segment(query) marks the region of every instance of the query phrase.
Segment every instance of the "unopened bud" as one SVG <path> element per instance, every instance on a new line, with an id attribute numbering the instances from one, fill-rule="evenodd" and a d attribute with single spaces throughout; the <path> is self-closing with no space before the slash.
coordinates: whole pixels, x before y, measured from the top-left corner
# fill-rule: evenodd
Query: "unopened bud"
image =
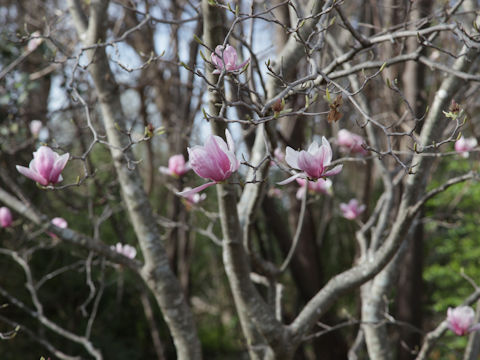
<path id="1" fill-rule="evenodd" d="M 272 109 L 275 113 L 277 113 L 281 112 L 284 108 L 285 102 L 284 103 L 283 99 L 279 99 L 273 104 Z"/>

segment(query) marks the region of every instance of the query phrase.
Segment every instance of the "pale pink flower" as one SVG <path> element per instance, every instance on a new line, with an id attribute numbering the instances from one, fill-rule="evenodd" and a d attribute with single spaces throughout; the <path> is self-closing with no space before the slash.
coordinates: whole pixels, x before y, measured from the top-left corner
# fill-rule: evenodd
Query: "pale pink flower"
<path id="1" fill-rule="evenodd" d="M 69 158 L 69 153 L 60 156 L 47 146 L 41 146 L 37 151 L 33 153 L 33 158 L 29 164 L 29 168 L 17 165 L 16 168 L 21 174 L 31 179 L 44 186 L 51 184 L 55 184 L 63 180 L 61 173 L 65 166 Z"/>
<path id="2" fill-rule="evenodd" d="M 68 227 L 68 224 L 66 220 L 60 217 L 56 217 L 51 220 L 51 222 L 52 224 L 60 228 L 64 229 Z M 49 234 L 53 239 L 57 239 L 57 235 L 51 232 L 48 232 L 48 236 Z"/>
<path id="3" fill-rule="evenodd" d="M 295 179 L 300 186 L 301 187 L 297 190 L 296 197 L 299 200 L 303 198 L 306 188 L 306 184 L 308 181 L 308 190 L 314 193 L 320 193 L 328 195 L 331 193 L 332 181 L 329 179 L 319 179 L 316 181 L 310 181 L 300 178 Z"/>
<path id="4" fill-rule="evenodd" d="M 0 225 L 2 228 L 6 228 L 11 226 L 13 222 L 13 218 L 10 210 L 6 207 L 0 207 Z"/>
<path id="5" fill-rule="evenodd" d="M 477 139 L 473 137 L 468 138 L 464 138 L 462 135 L 455 143 L 455 151 L 460 154 L 461 154 L 462 157 L 467 158 L 469 157 L 469 151 L 473 150 L 477 145 Z"/>
<path id="6" fill-rule="evenodd" d="M 480 324 L 473 325 L 475 318 L 475 313 L 473 309 L 469 306 L 460 306 L 453 309 L 449 307 L 447 313 L 447 327 L 451 330 L 457 335 L 461 336 L 473 331 L 480 329 Z"/>
<path id="7" fill-rule="evenodd" d="M 213 74 L 220 74 L 224 68 L 228 72 L 238 71 L 244 67 L 250 60 L 249 58 L 241 64 L 237 64 L 237 53 L 235 49 L 231 46 L 227 44 L 225 48 L 221 45 L 216 46 L 215 52 L 211 54 L 211 60 L 216 68 L 213 72 Z"/>
<path id="8" fill-rule="evenodd" d="M 51 222 L 52 224 L 60 228 L 67 228 L 68 226 L 68 222 L 64 219 L 60 217 L 56 217 L 51 220 Z"/>
<path id="9" fill-rule="evenodd" d="M 135 248 L 127 244 L 123 245 L 122 243 L 118 242 L 114 247 L 112 244 L 111 249 L 131 259 L 134 259 L 136 256 L 137 252 Z"/>
<path id="10" fill-rule="evenodd" d="M 39 120 L 32 120 L 29 125 L 29 128 L 31 133 L 34 137 L 38 137 L 39 133 L 43 126 L 42 122 Z"/>
<path id="11" fill-rule="evenodd" d="M 31 38 L 28 43 L 27 46 L 27 50 L 31 52 L 33 51 L 41 44 L 43 40 L 40 36 L 41 35 L 39 31 L 36 31 L 31 34 Z"/>
<path id="12" fill-rule="evenodd" d="M 178 154 L 170 157 L 168 163 L 168 168 L 160 165 L 159 169 L 161 173 L 169 175 L 177 178 L 182 176 L 186 173 L 191 169 L 189 164 L 185 162 L 185 158 L 182 154 Z"/>
<path id="13" fill-rule="evenodd" d="M 338 174 L 342 169 L 344 165 L 338 165 L 331 169 L 327 169 L 330 165 L 332 157 L 332 152 L 331 147 L 328 141 L 325 137 L 322 137 L 322 144 L 321 146 L 315 141 L 309 146 L 308 151 L 300 150 L 302 151 L 296 151 L 289 147 L 286 148 L 286 153 L 285 160 L 292 168 L 302 170 L 302 172 L 296 174 L 277 184 L 283 185 L 291 182 L 297 178 L 300 178 L 314 180 Z"/>
<path id="14" fill-rule="evenodd" d="M 191 204 L 197 204 L 202 201 L 206 199 L 207 195 L 206 194 L 202 194 L 194 193 L 193 194 L 189 194 L 186 196 L 184 196 L 186 201 Z M 187 192 L 193 189 L 190 187 L 185 187 L 184 192 L 185 192 L 189 193 Z"/>
<path id="15" fill-rule="evenodd" d="M 364 139 L 359 135 L 353 133 L 345 129 L 340 129 L 337 135 L 337 143 L 344 151 L 363 155 L 367 155 L 367 151 L 361 146 L 364 144 Z"/>
<path id="16" fill-rule="evenodd" d="M 233 140 L 229 131 L 226 129 L 225 136 L 226 134 L 227 144 L 221 137 L 210 135 L 206 141 L 204 146 L 197 145 L 187 149 L 189 154 L 190 166 L 196 174 L 203 178 L 212 180 L 210 182 L 190 190 L 185 190 L 176 194 L 180 196 L 187 197 L 203 190 L 208 187 L 224 181 L 230 177 L 238 168 L 240 164 L 235 155 L 235 149 Z"/>
<path id="17" fill-rule="evenodd" d="M 344 203 L 340 203 L 340 208 L 343 214 L 343 217 L 350 220 L 356 219 L 359 215 L 365 211 L 365 205 L 359 205 L 359 201 L 355 199 L 351 199 L 348 204 Z"/>

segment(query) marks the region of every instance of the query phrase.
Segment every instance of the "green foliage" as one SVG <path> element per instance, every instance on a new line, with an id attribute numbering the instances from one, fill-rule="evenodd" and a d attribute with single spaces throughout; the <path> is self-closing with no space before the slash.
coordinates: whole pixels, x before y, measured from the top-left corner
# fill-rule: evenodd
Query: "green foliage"
<path id="1" fill-rule="evenodd" d="M 425 243 L 426 249 L 426 258 L 424 278 L 429 296 L 427 300 L 427 306 L 430 312 L 436 315 L 439 322 L 445 317 L 448 307 L 457 307 L 475 290 L 462 274 L 463 272 L 474 281 L 480 284 L 480 230 L 478 226 L 480 194 L 480 184 L 475 181 L 454 185 L 428 202 L 425 217 L 427 219 Z M 438 186 L 448 177 L 467 172 L 471 164 L 471 159 L 457 158 L 443 162 L 437 177 L 432 181 L 431 188 Z M 457 337 L 450 333 L 448 342 L 451 349 L 460 349 L 466 346 L 466 337 Z"/>

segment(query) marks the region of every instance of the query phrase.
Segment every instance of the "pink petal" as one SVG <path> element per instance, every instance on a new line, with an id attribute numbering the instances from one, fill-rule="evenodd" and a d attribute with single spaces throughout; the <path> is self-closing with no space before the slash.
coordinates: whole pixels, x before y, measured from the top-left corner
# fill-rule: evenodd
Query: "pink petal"
<path id="1" fill-rule="evenodd" d="M 205 149 L 208 154 L 212 158 L 212 162 L 216 165 L 216 170 L 217 174 L 210 179 L 217 181 L 222 181 L 229 177 L 231 173 L 231 158 L 227 154 L 228 150 L 227 145 L 223 139 L 217 136 L 211 136 L 207 141 L 205 145 Z"/>
<path id="2" fill-rule="evenodd" d="M 296 198 L 299 200 L 301 200 L 303 197 L 306 190 L 306 187 L 304 186 L 302 187 L 301 187 L 297 190 L 296 194 Z"/>
<path id="3" fill-rule="evenodd" d="M 321 148 L 323 148 L 324 155 L 323 160 L 323 166 L 330 164 L 332 157 L 332 150 L 330 144 L 326 138 L 324 137 L 322 137 L 322 144 Z"/>
<path id="4" fill-rule="evenodd" d="M 225 131 L 225 134 L 228 146 L 228 150 L 235 152 L 235 144 L 230 132 L 229 131 L 227 128 Z"/>
<path id="5" fill-rule="evenodd" d="M 290 147 L 288 145 L 286 148 L 285 162 L 286 161 L 288 165 L 295 169 L 299 169 L 298 160 L 299 154 L 301 154 Z"/>
<path id="6" fill-rule="evenodd" d="M 203 178 L 217 181 L 222 178 L 224 174 L 222 172 L 209 152 L 206 151 L 205 147 L 200 146 L 196 146 L 191 149 L 187 149 L 189 153 L 190 163 L 193 169 L 196 174 Z"/>
<path id="7" fill-rule="evenodd" d="M 176 195 L 181 196 L 187 198 L 213 185 L 217 184 L 217 182 L 213 181 L 199 186 L 195 188 L 180 192 L 176 193 Z"/>
<path id="8" fill-rule="evenodd" d="M 327 171 L 322 175 L 326 177 L 328 176 L 332 176 L 336 175 L 342 171 L 343 167 L 343 165 L 338 165 L 334 167 L 334 168 Z"/>
<path id="9" fill-rule="evenodd" d="M 307 152 L 302 150 L 298 157 L 298 163 L 299 169 L 304 171 L 309 177 L 314 178 L 318 178 L 322 176 L 324 169 L 322 165 L 323 155 L 323 151 L 319 152 L 315 156 Z"/>
<path id="10" fill-rule="evenodd" d="M 298 173 L 282 181 L 277 183 L 279 185 L 284 185 L 289 183 L 293 181 L 299 177 L 301 176 L 304 177 L 307 175 L 304 173 Z"/>
<path id="11" fill-rule="evenodd" d="M 54 184 L 60 181 L 60 175 L 69 159 L 69 153 L 65 154 L 57 157 L 57 158 L 53 165 L 50 175 L 49 181 Z"/>
<path id="12" fill-rule="evenodd" d="M 160 165 L 159 170 L 162 174 L 168 175 L 172 175 L 170 169 L 166 167 L 162 166 L 161 167 Z"/>
<path id="13" fill-rule="evenodd" d="M 240 64 L 235 66 L 235 67 L 231 70 L 236 71 L 243 69 L 248 62 L 249 64 L 250 58 L 247 59 L 247 60 Z"/>
<path id="14" fill-rule="evenodd" d="M 42 177 L 41 175 L 34 171 L 29 168 L 22 166 L 17 165 L 16 167 L 18 172 L 27 177 L 44 186 L 48 186 L 48 180 Z"/>

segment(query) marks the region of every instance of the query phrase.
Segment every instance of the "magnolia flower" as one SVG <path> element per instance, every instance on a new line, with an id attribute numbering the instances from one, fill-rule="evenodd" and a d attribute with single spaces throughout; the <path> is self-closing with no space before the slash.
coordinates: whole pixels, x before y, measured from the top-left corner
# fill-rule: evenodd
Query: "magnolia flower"
<path id="1" fill-rule="evenodd" d="M 237 53 L 235 49 L 231 46 L 227 44 L 225 48 L 221 45 L 216 46 L 215 52 L 211 54 L 211 60 L 216 68 L 213 72 L 213 74 L 220 74 L 224 68 L 228 72 L 236 71 L 242 69 L 250 60 L 249 58 L 244 62 L 240 64 L 237 64 Z"/>
<path id="2" fill-rule="evenodd" d="M 188 203 L 192 204 L 196 204 L 206 199 L 207 195 L 205 194 L 191 193 L 186 196 L 185 195 L 185 199 Z M 193 189 L 190 187 L 185 187 L 184 192 L 185 192 L 189 193 L 188 192 Z"/>
<path id="3" fill-rule="evenodd" d="M 326 138 L 322 136 L 322 145 L 320 146 L 315 141 L 309 146 L 308 151 L 296 151 L 289 147 L 286 148 L 286 152 L 285 161 L 293 168 L 304 171 L 294 175 L 277 184 L 283 185 L 291 182 L 297 178 L 315 180 L 338 174 L 342 169 L 344 165 L 338 165 L 332 169 L 328 170 L 327 169 L 331 162 L 332 154 L 331 146 Z"/>
<path id="4" fill-rule="evenodd" d="M 340 208 L 343 214 L 343 217 L 350 220 L 356 219 L 361 213 L 363 213 L 366 207 L 365 205 L 359 205 L 359 202 L 355 199 L 351 199 L 348 204 L 344 203 L 340 203 Z"/>
<path id="5" fill-rule="evenodd" d="M 297 178 L 296 180 L 300 187 L 297 191 L 296 198 L 300 200 L 302 199 L 306 190 L 306 185 L 308 181 L 308 190 L 314 193 L 322 193 L 327 195 L 331 193 L 332 181 L 329 179 L 323 180 L 325 179 L 319 179 L 315 182 L 306 180 L 305 179 Z"/>
<path id="6" fill-rule="evenodd" d="M 12 225 L 13 219 L 11 212 L 8 207 L 0 207 L 0 227 L 5 228 L 9 227 Z"/>
<path id="7" fill-rule="evenodd" d="M 175 177 L 181 177 L 191 169 L 189 164 L 185 162 L 185 158 L 182 154 L 178 154 L 170 157 L 168 163 L 168 168 L 163 166 L 159 166 L 159 171 L 164 174 L 166 174 Z"/>
<path id="8" fill-rule="evenodd" d="M 469 306 L 460 306 L 453 309 L 449 307 L 447 313 L 447 327 L 451 330 L 457 335 L 461 336 L 473 331 L 480 329 L 480 324 L 473 325 L 475 317 L 475 313 L 473 309 Z"/>
<path id="9" fill-rule="evenodd" d="M 60 217 L 56 217 L 51 220 L 51 222 L 52 224 L 60 228 L 67 228 L 68 226 L 68 222 L 64 219 Z"/>
<path id="10" fill-rule="evenodd" d="M 60 217 L 56 217 L 51 220 L 51 222 L 52 224 L 60 228 L 64 229 L 68 227 L 68 224 L 66 220 Z M 57 235 L 51 232 L 48 232 L 48 236 L 49 234 L 53 239 L 57 239 Z"/>
<path id="11" fill-rule="evenodd" d="M 31 52 L 32 52 L 41 44 L 43 40 L 40 36 L 40 32 L 38 31 L 36 31 L 31 34 L 31 38 L 28 43 L 27 46 L 27 50 Z"/>
<path id="12" fill-rule="evenodd" d="M 136 249 L 133 247 L 127 244 L 123 245 L 122 243 L 118 242 L 114 247 L 112 244 L 111 249 L 131 259 L 134 259 L 137 253 Z"/>
<path id="13" fill-rule="evenodd" d="M 473 150 L 477 145 L 477 141 L 476 138 L 472 137 L 468 138 L 464 138 L 462 135 L 455 143 L 455 151 L 460 154 L 461 154 L 462 157 L 467 158 L 469 157 L 469 151 Z"/>
<path id="14" fill-rule="evenodd" d="M 357 153 L 363 155 L 367 154 L 367 152 L 362 146 L 364 143 L 364 139 L 359 135 L 353 133 L 345 129 L 340 129 L 337 135 L 337 142 L 340 147 L 344 150 L 353 153 Z"/>
<path id="15" fill-rule="evenodd" d="M 17 165 L 16 168 L 21 174 L 31 179 L 44 186 L 51 184 L 55 184 L 63 180 L 61 173 L 65 166 L 69 158 L 69 153 L 60 156 L 47 146 L 41 146 L 37 151 L 33 153 L 33 158 L 30 163 L 28 168 Z"/>
<path id="16" fill-rule="evenodd" d="M 43 126 L 42 122 L 39 120 L 32 120 L 29 125 L 29 128 L 31 133 L 35 138 L 38 137 L 39 133 Z"/>
<path id="17" fill-rule="evenodd" d="M 234 172 L 238 170 L 239 162 L 235 155 L 235 149 L 233 140 L 229 131 L 226 129 L 225 136 L 226 134 L 227 144 L 221 137 L 210 135 L 206 141 L 204 146 L 197 145 L 187 149 L 189 154 L 190 165 L 194 172 L 201 177 L 207 179 L 212 181 L 192 189 L 183 191 L 176 194 L 180 196 L 187 197 L 203 190 L 208 187 L 224 181 L 230 177 Z"/>

